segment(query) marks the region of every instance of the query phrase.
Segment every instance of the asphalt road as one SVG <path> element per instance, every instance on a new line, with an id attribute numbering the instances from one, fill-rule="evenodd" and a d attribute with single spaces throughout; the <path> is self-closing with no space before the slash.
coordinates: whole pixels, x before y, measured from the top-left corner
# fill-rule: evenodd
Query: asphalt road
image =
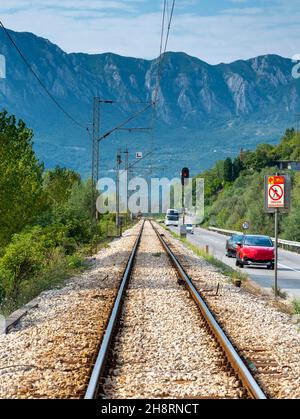
<path id="1" fill-rule="evenodd" d="M 292 298 L 300 299 L 300 255 L 296 253 L 286 251 L 279 249 L 279 256 L 278 285 L 280 289 L 288 294 Z M 235 266 L 235 258 L 227 258 L 225 254 L 225 246 L 227 237 L 224 235 L 199 228 L 195 228 L 194 235 L 188 234 L 187 238 L 192 244 L 204 248 L 207 244 L 209 247 L 209 252 L 218 259 L 235 269 L 240 269 Z M 274 283 L 274 271 L 270 271 L 264 268 L 248 267 L 241 270 L 249 275 L 250 278 L 262 287 L 270 291 Z M 172 227 L 170 228 L 179 235 L 179 229 L 176 227 Z"/>

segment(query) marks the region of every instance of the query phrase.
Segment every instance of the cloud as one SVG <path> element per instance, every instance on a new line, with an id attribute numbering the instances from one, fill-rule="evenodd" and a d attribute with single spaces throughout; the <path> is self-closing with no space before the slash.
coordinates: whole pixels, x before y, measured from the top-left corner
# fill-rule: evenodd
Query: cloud
<path id="1" fill-rule="evenodd" d="M 1 17 L 7 27 L 19 31 L 29 31 L 44 37 L 57 44 L 67 52 L 77 52 L 100 53 L 110 51 L 123 55 L 147 58 L 154 58 L 158 55 L 161 21 L 161 1 L 152 2 L 141 0 L 104 0 L 62 0 L 11 0 L 5 10 L 0 6 Z M 211 63 L 227 62 L 242 58 L 247 58 L 268 53 L 274 53 L 289 57 L 299 53 L 300 25 L 300 3 L 292 8 L 288 0 L 258 1 L 251 2 L 252 8 L 245 2 L 232 0 L 225 3 L 237 6 L 226 9 L 222 6 L 217 12 L 203 14 L 190 7 L 176 9 L 169 42 L 169 49 L 188 53 Z M 195 4 L 194 0 L 184 0 L 186 2 Z"/>
<path id="2" fill-rule="evenodd" d="M 40 11 L 52 9 L 56 10 L 58 12 L 65 10 L 80 10 L 84 11 L 88 10 L 92 10 L 96 12 L 102 10 L 127 11 L 136 12 L 137 10 L 136 6 L 137 2 L 134 0 L 130 0 L 126 2 L 121 0 L 66 0 L 62 1 L 56 0 L 33 0 L 29 1 L 23 0 L 10 0 L 10 2 L 5 5 L 0 5 L 0 12 L 10 12 L 15 13 L 19 11 L 26 10 L 38 10 Z"/>

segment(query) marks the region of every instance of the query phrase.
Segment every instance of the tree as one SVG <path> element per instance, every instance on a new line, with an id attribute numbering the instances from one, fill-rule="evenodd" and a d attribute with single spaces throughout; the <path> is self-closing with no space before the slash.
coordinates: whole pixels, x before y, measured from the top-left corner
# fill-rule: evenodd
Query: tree
<path id="1" fill-rule="evenodd" d="M 16 301 L 19 296 L 22 284 L 26 281 L 32 280 L 36 273 L 40 271 L 42 265 L 43 255 L 40 246 L 32 232 L 26 233 L 16 234 L 11 242 L 7 247 L 3 256 L 0 261 L 0 282 L 4 288 L 6 298 Z"/>
<path id="2" fill-rule="evenodd" d="M 272 166 L 274 162 L 274 154 L 273 156 L 274 147 L 268 144 L 259 144 L 257 147 L 255 154 L 254 169 L 258 171 L 262 170 L 263 168 Z"/>
<path id="3" fill-rule="evenodd" d="M 73 186 L 81 183 L 81 179 L 79 174 L 69 169 L 63 168 L 56 166 L 56 168 L 47 172 L 46 172 L 44 180 L 44 188 L 46 193 L 50 200 L 50 203 L 58 204 L 62 204 L 66 202 L 70 197 Z"/>
<path id="4" fill-rule="evenodd" d="M 283 215 L 283 221 L 282 225 L 283 233 L 283 238 L 293 241 L 300 241 L 300 173 L 296 173 L 294 177 L 293 182 L 294 188 L 293 186 L 292 201 L 291 212 L 287 215 Z"/>
<path id="5" fill-rule="evenodd" d="M 232 182 L 233 180 L 233 166 L 231 158 L 227 158 L 224 162 L 224 181 L 227 182 Z"/>
<path id="6" fill-rule="evenodd" d="M 10 240 L 13 234 L 21 231 L 41 210 L 45 202 L 43 198 L 42 181 L 43 167 L 37 159 L 33 150 L 33 134 L 31 130 L 27 128 L 24 122 L 20 120 L 17 122 L 15 116 L 10 116 L 5 112 L 0 113 L 0 216 L 1 220 L 0 231 L 0 248 L 5 246 Z"/>
<path id="7" fill-rule="evenodd" d="M 243 169 L 244 171 L 244 166 L 243 161 L 239 158 L 241 157 L 238 157 L 234 159 L 233 164 L 232 171 L 233 169 L 233 180 L 236 180 L 239 176 L 242 171 Z"/>

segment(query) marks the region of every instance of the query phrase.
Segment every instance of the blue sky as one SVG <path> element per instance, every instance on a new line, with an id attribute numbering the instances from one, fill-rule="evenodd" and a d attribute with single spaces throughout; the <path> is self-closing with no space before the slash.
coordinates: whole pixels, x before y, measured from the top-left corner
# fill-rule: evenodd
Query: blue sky
<path id="1" fill-rule="evenodd" d="M 44 37 L 57 44 L 67 52 L 78 52 L 99 53 L 109 51 L 123 55 L 141 57 L 150 59 L 156 57 L 158 53 L 162 4 L 164 0 L 0 0 L 0 15 L 6 27 L 19 31 L 28 31 Z M 287 57 L 300 53 L 300 0 L 177 0 L 172 30 L 168 50 L 183 51 L 213 64 L 247 58 L 268 53 L 274 53 Z"/>

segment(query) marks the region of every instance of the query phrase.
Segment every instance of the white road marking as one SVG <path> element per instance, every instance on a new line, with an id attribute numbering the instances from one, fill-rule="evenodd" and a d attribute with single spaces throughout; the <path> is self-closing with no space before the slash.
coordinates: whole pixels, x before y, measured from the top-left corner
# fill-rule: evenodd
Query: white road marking
<path id="1" fill-rule="evenodd" d="M 300 273 L 300 271 L 295 269 L 283 264 L 279 263 L 277 264 L 282 267 L 283 267 L 295 272 Z"/>

